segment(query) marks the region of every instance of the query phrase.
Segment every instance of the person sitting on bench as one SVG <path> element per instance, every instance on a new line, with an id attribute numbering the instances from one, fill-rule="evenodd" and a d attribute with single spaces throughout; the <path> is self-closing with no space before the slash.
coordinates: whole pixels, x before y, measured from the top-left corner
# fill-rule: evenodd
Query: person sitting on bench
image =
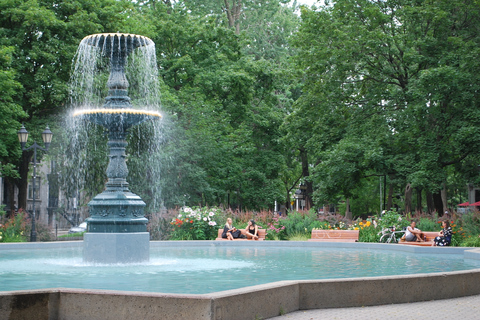
<path id="1" fill-rule="evenodd" d="M 232 219 L 230 218 L 228 218 L 226 223 L 222 234 L 222 238 L 225 238 L 229 240 L 233 240 L 236 238 L 240 238 L 241 236 L 241 231 L 233 227 Z"/>
<path id="2" fill-rule="evenodd" d="M 405 235 L 405 241 L 409 241 L 413 242 L 414 241 L 419 242 L 423 242 L 424 240 L 424 236 L 421 230 L 417 228 L 416 227 L 416 222 L 414 221 L 412 221 L 410 225 L 410 226 L 407 227 Z"/>
<path id="3" fill-rule="evenodd" d="M 258 234 L 258 227 L 253 219 L 252 219 L 248 221 L 248 224 L 245 230 L 245 233 L 248 239 L 258 240 L 259 239 Z"/>

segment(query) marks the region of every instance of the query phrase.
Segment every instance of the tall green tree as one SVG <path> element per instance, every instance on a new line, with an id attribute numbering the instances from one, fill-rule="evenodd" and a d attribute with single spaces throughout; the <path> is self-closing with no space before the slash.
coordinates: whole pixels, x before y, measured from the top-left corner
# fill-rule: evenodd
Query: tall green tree
<path id="1" fill-rule="evenodd" d="M 232 29 L 218 24 L 215 16 L 188 15 L 188 10 L 182 6 L 157 6 L 141 7 L 142 14 L 153 22 L 148 34 L 156 44 L 161 76 L 165 86 L 162 96 L 164 108 L 169 113 L 165 121 L 172 121 L 171 134 L 162 149 L 164 162 L 162 180 L 162 197 L 167 205 L 199 204 L 218 205 L 237 205 L 243 208 L 266 208 L 272 205 L 281 193 L 279 175 L 282 159 L 279 137 L 279 128 L 282 121 L 282 112 L 276 107 L 277 99 L 274 94 L 274 81 L 275 67 L 267 61 L 257 61 L 241 52 L 241 42 Z"/>
<path id="2" fill-rule="evenodd" d="M 14 197 L 13 182 L 15 178 L 18 178 L 18 172 L 12 161 L 19 158 L 20 154 L 20 149 L 17 136 L 17 131 L 20 126 L 19 121 L 26 117 L 26 113 L 22 109 L 20 105 L 15 102 L 22 89 L 21 84 L 15 80 L 16 76 L 16 70 L 12 68 L 12 55 L 13 47 L 0 46 L 0 92 L 2 92 L 0 99 L 0 122 L 4 133 L 0 136 L 0 173 L 3 179 L 8 182 L 4 185 L 8 187 L 7 194 L 8 194 L 7 205 L 10 209 L 14 207 Z"/>
<path id="3" fill-rule="evenodd" d="M 478 65 L 472 57 L 478 55 L 479 5 L 474 1 L 453 2 L 449 1 L 388 1 L 340 0 L 315 11 L 302 8 L 302 25 L 295 42 L 299 50 L 298 68 L 305 73 L 304 95 L 297 104 L 296 118 L 304 114 L 314 115 L 315 121 L 310 125 L 311 117 L 294 120 L 304 126 L 316 127 L 306 143 L 313 157 L 313 164 L 318 163 L 311 179 L 316 183 L 319 202 L 339 194 L 349 198 L 351 192 L 367 175 L 386 175 L 393 181 L 398 178 L 416 188 L 422 188 L 433 194 L 436 212 L 442 212 L 445 206 L 441 199 L 441 192 L 447 179 L 448 167 L 455 166 L 459 169 L 471 158 L 478 159 L 478 133 L 473 129 L 479 126 L 478 91 Z"/>
<path id="4" fill-rule="evenodd" d="M 13 48 L 11 66 L 16 72 L 14 80 L 21 84 L 22 89 L 16 96 L 15 102 L 26 112 L 25 123 L 32 133 L 36 134 L 36 126 L 44 128 L 48 118 L 61 114 L 65 111 L 68 100 L 68 84 L 71 67 L 71 62 L 79 42 L 85 36 L 94 33 L 119 31 L 127 16 L 125 13 L 132 7 L 129 1 L 101 1 L 71 0 L 54 3 L 50 1 L 34 0 L 7 0 L 0 3 L 0 45 Z M 28 181 L 28 165 L 33 152 L 23 152 L 20 160 L 17 155 L 7 160 L 19 169 L 20 179 L 16 182 L 19 189 L 18 206 L 22 208 L 26 207 L 26 193 Z"/>

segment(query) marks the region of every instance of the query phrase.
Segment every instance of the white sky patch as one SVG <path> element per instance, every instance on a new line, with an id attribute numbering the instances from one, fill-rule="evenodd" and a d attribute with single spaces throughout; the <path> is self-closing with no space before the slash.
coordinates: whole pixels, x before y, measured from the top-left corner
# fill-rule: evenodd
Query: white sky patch
<path id="1" fill-rule="evenodd" d="M 320 0 L 297 0 L 297 3 L 300 5 L 305 5 L 309 7 L 310 7 L 315 4 L 315 5 L 319 6 L 323 4 L 323 0 L 319 1 Z"/>

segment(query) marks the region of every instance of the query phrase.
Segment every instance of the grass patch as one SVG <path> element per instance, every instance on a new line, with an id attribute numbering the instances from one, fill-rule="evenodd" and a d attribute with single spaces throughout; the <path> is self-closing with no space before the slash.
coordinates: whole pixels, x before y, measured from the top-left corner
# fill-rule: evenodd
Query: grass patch
<path id="1" fill-rule="evenodd" d="M 81 237 L 83 236 L 85 232 L 79 232 L 77 233 L 72 233 L 58 236 L 58 238 L 64 238 L 77 237 Z"/>
<path id="2" fill-rule="evenodd" d="M 292 235 L 287 237 L 287 240 L 292 241 L 307 241 L 311 238 L 311 234 L 303 233 L 295 233 Z"/>

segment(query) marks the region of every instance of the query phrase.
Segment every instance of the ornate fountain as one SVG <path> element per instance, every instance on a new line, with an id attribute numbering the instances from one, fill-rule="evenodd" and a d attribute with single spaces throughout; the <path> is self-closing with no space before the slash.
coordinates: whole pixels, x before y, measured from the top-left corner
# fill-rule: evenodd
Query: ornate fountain
<path id="1" fill-rule="evenodd" d="M 146 37 L 136 35 L 116 33 L 112 34 L 97 34 L 85 37 L 80 45 L 92 46 L 101 50 L 103 56 L 110 59 L 110 72 L 107 84 L 108 92 L 104 105 L 100 108 L 81 109 L 74 112 L 74 117 L 102 126 L 108 135 L 109 163 L 106 172 L 108 178 L 104 191 L 93 198 L 89 203 L 88 231 L 84 236 L 84 261 L 98 263 L 111 263 L 140 262 L 149 260 L 149 234 L 146 227 L 148 221 L 144 216 L 145 202 L 137 195 L 129 191 L 127 179 L 128 171 L 125 151 L 127 144 L 126 138 L 129 129 L 146 121 L 158 120 L 161 116 L 158 112 L 133 109 L 128 93 L 129 84 L 125 72 L 125 68 L 128 56 L 136 49 L 148 46 L 154 46 L 153 41 Z"/>

